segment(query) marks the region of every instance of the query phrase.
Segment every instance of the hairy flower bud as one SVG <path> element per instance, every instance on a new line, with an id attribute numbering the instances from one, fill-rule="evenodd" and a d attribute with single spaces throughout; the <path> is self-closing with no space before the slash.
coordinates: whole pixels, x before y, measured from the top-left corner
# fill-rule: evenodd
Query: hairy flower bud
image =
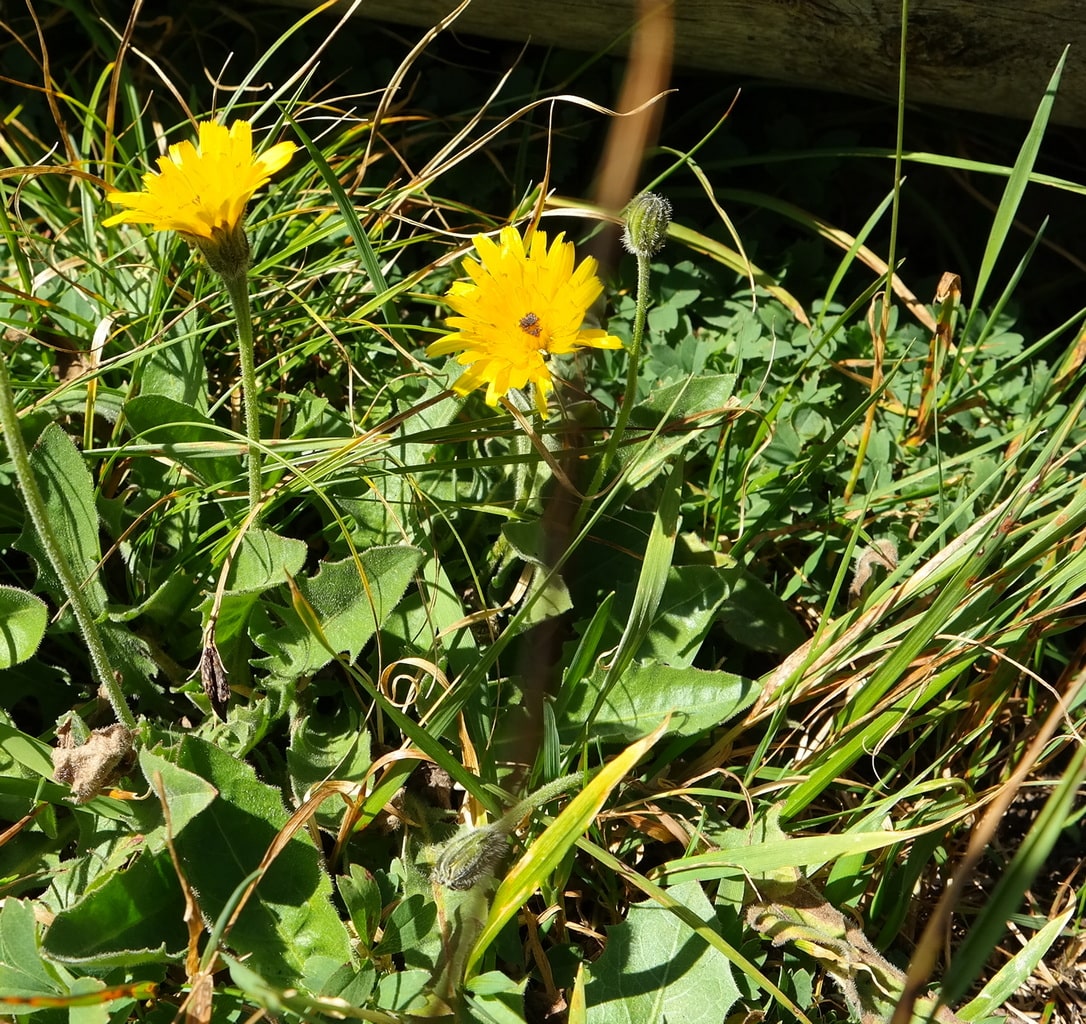
<path id="1" fill-rule="evenodd" d="M 446 888 L 463 891 L 491 879 L 509 851 L 511 835 L 525 817 L 562 793 L 583 784 L 582 774 L 576 773 L 552 780 L 516 804 L 494 823 L 480 827 L 463 830 L 444 845 L 430 873 L 433 882 Z"/>
<path id="2" fill-rule="evenodd" d="M 456 836 L 445 846 L 431 872 L 431 878 L 438 884 L 454 890 L 468 890 L 493 875 L 494 871 L 509 849 L 506 825 L 496 824 L 471 829 Z"/>
<path id="3" fill-rule="evenodd" d="M 624 214 L 625 226 L 623 237 L 623 245 L 630 252 L 639 256 L 651 256 L 662 248 L 666 241 L 668 226 L 671 220 L 672 209 L 670 202 L 666 198 L 650 192 L 643 192 L 634 198 L 627 207 Z"/>

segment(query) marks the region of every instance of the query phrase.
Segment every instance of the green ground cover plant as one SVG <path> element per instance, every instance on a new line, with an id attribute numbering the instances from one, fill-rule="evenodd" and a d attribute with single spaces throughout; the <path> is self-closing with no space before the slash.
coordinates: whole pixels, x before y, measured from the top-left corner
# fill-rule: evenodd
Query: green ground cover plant
<path id="1" fill-rule="evenodd" d="M 33 5 L 4 27 L 0 410 L 0 1015 L 49 1023 L 447 1020 L 489 1022 L 996 1021 L 1018 1006 L 1045 1020 L 1075 1020 L 1083 908 L 1080 885 L 1086 506 L 1082 382 L 1084 310 L 1062 295 L 1032 301 L 1047 228 L 1015 229 L 1037 195 L 1081 204 L 1080 170 L 1040 167 L 1063 63 L 1000 159 L 978 160 L 905 146 L 906 108 L 882 107 L 879 148 L 846 130 L 773 120 L 769 152 L 741 134 L 746 98 L 712 93 L 668 116 L 627 210 L 594 207 L 585 152 L 608 124 L 619 64 L 606 58 L 507 51 L 482 79 L 437 27 L 400 48 L 335 12 L 277 14 L 274 34 L 203 3 L 168 19 L 73 2 Z M 926 248 L 910 223 L 935 190 L 910 201 L 908 176 L 932 169 L 981 181 L 992 207 Z M 834 181 L 860 166 L 865 181 L 842 211 Z M 227 25 L 238 48 L 224 68 L 210 63 Z"/>

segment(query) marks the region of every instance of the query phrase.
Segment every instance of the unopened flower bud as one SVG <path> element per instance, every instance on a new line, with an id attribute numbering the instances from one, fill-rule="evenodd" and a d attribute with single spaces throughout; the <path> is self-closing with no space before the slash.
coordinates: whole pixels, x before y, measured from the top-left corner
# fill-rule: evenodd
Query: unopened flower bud
<path id="1" fill-rule="evenodd" d="M 672 209 L 670 202 L 666 198 L 650 192 L 643 192 L 634 198 L 627 207 L 624 215 L 625 225 L 623 236 L 623 245 L 630 252 L 639 256 L 651 256 L 662 248 L 666 241 L 668 226 L 671 220 Z"/>
<path id="2" fill-rule="evenodd" d="M 509 849 L 507 829 L 504 824 L 495 823 L 463 832 L 452 839 L 444 848 L 431 872 L 431 878 L 438 884 L 454 890 L 468 890 L 491 876 Z"/>
<path id="3" fill-rule="evenodd" d="M 509 838 L 521 822 L 532 810 L 540 808 L 557 796 L 583 783 L 583 775 L 577 773 L 552 780 L 516 804 L 497 821 L 491 824 L 461 831 L 443 847 L 430 873 L 433 882 L 449 889 L 464 891 L 491 879 L 509 851 L 510 845 Z"/>

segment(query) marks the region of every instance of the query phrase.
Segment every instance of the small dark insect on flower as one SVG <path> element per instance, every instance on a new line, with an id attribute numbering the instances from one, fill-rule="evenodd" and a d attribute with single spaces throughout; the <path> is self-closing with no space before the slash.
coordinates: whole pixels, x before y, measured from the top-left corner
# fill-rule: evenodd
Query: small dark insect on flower
<path id="1" fill-rule="evenodd" d="M 519 320 L 519 327 L 526 333 L 533 337 L 539 337 L 541 332 L 538 315 L 533 312 L 529 312 Z"/>

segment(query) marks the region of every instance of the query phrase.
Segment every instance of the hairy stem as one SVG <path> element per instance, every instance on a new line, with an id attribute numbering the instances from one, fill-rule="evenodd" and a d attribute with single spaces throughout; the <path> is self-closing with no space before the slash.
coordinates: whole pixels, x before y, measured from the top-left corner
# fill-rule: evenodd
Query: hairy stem
<path id="1" fill-rule="evenodd" d="M 222 274 L 236 318 L 246 436 L 249 442 L 247 459 L 248 469 L 250 513 L 255 513 L 262 499 L 262 493 L 259 409 L 251 312 L 246 273 Z"/>
<path id="2" fill-rule="evenodd" d="M 582 523 L 587 511 L 588 503 L 599 490 L 615 458 L 636 400 L 639 363 L 649 300 L 649 283 L 651 255 L 647 252 L 637 254 L 638 279 L 633 332 L 629 350 L 625 391 L 615 424 L 586 494 L 588 498 L 580 511 L 575 524 L 578 529 Z"/>
<path id="3" fill-rule="evenodd" d="M 120 684 L 105 648 L 95 620 L 85 599 L 79 582 L 60 545 L 50 522 L 42 495 L 31 467 L 29 457 L 19 425 L 6 359 L 0 355 L 0 426 L 11 457 L 22 498 L 36 533 L 67 598 L 89 652 L 97 680 L 111 705 L 118 722 L 131 730 L 137 726 L 134 717 L 124 698 Z"/>

